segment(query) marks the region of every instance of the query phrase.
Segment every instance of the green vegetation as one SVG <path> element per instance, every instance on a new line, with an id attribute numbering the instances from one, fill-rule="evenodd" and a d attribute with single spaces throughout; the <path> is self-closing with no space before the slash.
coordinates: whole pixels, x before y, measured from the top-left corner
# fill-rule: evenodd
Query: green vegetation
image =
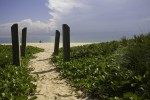
<path id="1" fill-rule="evenodd" d="M 27 100 L 28 96 L 32 96 L 31 97 L 30 99 L 33 99 L 34 97 L 34 96 L 32 97 L 36 90 L 36 85 L 32 83 L 32 82 L 36 80 L 33 76 L 30 75 L 30 70 L 31 69 L 27 68 L 29 60 L 29 59 L 33 58 L 33 54 L 36 53 L 43 51 L 42 49 L 34 47 L 28 46 L 27 49 L 27 53 L 26 57 L 21 59 L 22 65 L 20 66 L 16 66 L 12 65 L 12 59 L 11 48 L 13 47 L 6 45 L 0 45 L 0 100 Z"/>
<path id="2" fill-rule="evenodd" d="M 114 41 L 102 43 L 87 45 L 75 47 L 71 48 L 71 60 L 72 61 L 63 63 L 62 51 L 62 47 L 60 50 L 60 54 L 57 56 L 53 56 L 52 60 L 55 64 L 62 77 L 67 79 L 69 83 L 73 86 L 77 88 L 77 90 L 82 90 L 85 94 L 87 96 L 90 98 L 101 100 L 148 100 L 150 97 L 150 33 L 144 35 L 134 36 L 134 38 L 130 39 L 123 38 L 119 41 Z"/>

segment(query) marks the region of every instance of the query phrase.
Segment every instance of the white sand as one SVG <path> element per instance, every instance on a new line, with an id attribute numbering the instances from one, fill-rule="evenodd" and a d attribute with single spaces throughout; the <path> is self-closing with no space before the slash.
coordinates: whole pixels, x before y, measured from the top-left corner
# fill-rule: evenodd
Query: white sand
<path id="1" fill-rule="evenodd" d="M 27 45 L 35 46 L 44 49 L 44 52 L 41 52 L 37 54 L 35 54 L 36 58 L 31 60 L 29 63 L 29 67 L 36 69 L 31 73 L 34 75 L 38 74 L 39 76 L 39 80 L 34 84 L 37 84 L 37 92 L 38 90 L 37 94 L 36 92 L 37 100 L 86 100 L 86 98 L 83 99 L 79 98 L 78 97 L 79 94 L 81 95 L 82 94 L 81 92 L 77 95 L 76 92 L 73 91 L 73 87 L 72 89 L 68 84 L 66 84 L 65 80 L 60 80 L 59 78 L 59 74 L 60 73 L 56 72 L 55 67 L 51 64 L 50 63 L 51 54 L 53 53 L 54 43 L 28 43 Z M 70 45 L 72 46 L 76 46 L 86 44 L 88 43 L 74 43 Z M 62 46 L 62 44 L 59 45 Z"/>

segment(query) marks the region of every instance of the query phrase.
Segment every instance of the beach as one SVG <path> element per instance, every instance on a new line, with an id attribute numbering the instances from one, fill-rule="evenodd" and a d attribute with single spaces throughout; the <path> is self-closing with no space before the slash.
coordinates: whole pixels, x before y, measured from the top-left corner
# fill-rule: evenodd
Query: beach
<path id="1" fill-rule="evenodd" d="M 35 94 L 37 97 L 37 99 L 35 100 L 86 100 L 86 98 L 82 98 L 82 92 L 80 91 L 75 91 L 75 89 L 70 86 L 66 82 L 63 78 L 63 80 L 60 80 L 60 77 L 58 72 L 57 72 L 55 67 L 50 61 L 51 56 L 54 50 L 54 43 L 27 43 L 27 46 L 32 46 L 42 48 L 44 49 L 44 52 L 41 52 L 34 55 L 36 58 L 30 60 L 29 64 L 29 68 L 33 68 L 34 69 L 31 73 L 31 74 L 39 77 L 36 83 L 35 81 L 36 86 L 37 84 L 37 93 Z M 74 46 L 78 46 L 87 44 L 91 44 L 89 43 L 70 43 L 71 47 Z M 60 43 L 60 47 L 62 47 L 62 43 Z"/>

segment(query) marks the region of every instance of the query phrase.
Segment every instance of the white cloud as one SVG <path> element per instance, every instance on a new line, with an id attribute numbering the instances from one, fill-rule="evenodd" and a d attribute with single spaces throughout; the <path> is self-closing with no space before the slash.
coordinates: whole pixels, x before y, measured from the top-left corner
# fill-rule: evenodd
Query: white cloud
<path id="1" fill-rule="evenodd" d="M 11 31 L 11 26 L 15 23 L 19 24 L 18 25 L 19 31 L 20 34 L 21 32 L 21 30 L 25 27 L 27 27 L 28 33 L 29 34 L 34 35 L 38 35 L 40 34 L 45 35 L 49 34 L 50 36 L 50 32 L 52 32 L 55 28 L 56 30 L 56 27 L 53 22 L 50 22 L 50 21 L 47 23 L 46 23 L 39 21 L 33 21 L 30 19 L 26 19 L 24 20 L 23 20 L 19 22 L 14 22 L 3 24 L 0 25 L 0 33 L 1 31 L 0 36 L 3 37 L 10 37 Z"/>
<path id="2" fill-rule="evenodd" d="M 40 21 L 35 21 L 34 23 L 31 19 L 28 19 L 24 20 L 20 22 L 17 23 L 19 24 L 21 28 L 28 26 L 29 27 L 31 31 L 42 30 L 48 32 L 52 29 L 51 27 L 51 23 L 44 23 Z"/>
<path id="3" fill-rule="evenodd" d="M 74 0 L 48 0 L 48 7 L 52 10 L 56 12 L 63 13 L 68 13 L 73 7 L 78 6 Z"/>
<path id="4" fill-rule="evenodd" d="M 67 14 L 70 14 L 73 9 L 76 8 L 85 8 L 86 6 L 87 5 L 83 4 L 85 0 L 81 1 L 82 0 L 48 0 L 48 2 L 47 6 L 50 10 L 52 12 L 48 13 L 50 14 L 51 17 L 52 15 L 52 19 L 50 19 L 50 22 L 53 22 L 54 26 L 55 24 L 57 28 L 62 24 L 64 16 L 65 17 L 69 15 Z"/>

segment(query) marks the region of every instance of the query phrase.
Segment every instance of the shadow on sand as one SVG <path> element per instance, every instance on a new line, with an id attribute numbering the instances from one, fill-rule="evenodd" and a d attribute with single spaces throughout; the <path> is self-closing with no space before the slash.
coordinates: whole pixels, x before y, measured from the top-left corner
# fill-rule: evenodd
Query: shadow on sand
<path id="1" fill-rule="evenodd" d="M 54 71 L 57 69 L 55 68 L 51 69 L 42 71 L 30 73 L 33 74 L 42 74 Z"/>

